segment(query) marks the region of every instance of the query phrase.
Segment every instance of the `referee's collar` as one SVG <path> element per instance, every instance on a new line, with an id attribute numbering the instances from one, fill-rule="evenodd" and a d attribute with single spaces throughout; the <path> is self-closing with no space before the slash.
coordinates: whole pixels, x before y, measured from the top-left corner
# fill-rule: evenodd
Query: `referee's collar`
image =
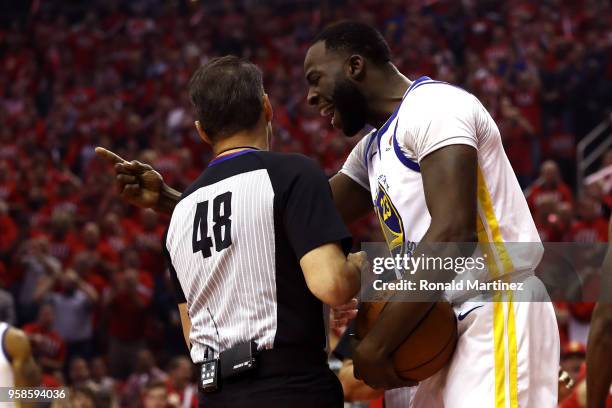
<path id="1" fill-rule="evenodd" d="M 259 151 L 256 149 L 246 149 L 237 152 L 228 154 L 218 157 L 215 158 L 209 162 L 208 167 L 212 166 L 233 158 L 252 152 Z"/>

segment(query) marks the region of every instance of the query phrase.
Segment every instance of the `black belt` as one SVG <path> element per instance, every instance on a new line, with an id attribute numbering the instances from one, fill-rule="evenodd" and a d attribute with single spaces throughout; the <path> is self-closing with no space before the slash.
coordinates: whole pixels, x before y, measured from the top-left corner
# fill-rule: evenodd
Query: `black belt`
<path id="1" fill-rule="evenodd" d="M 255 371 L 258 376 L 264 377 L 280 375 L 288 375 L 312 372 L 313 370 L 324 369 L 328 368 L 327 359 L 327 354 L 322 350 L 318 350 L 299 348 L 277 348 L 275 349 L 269 349 L 260 351 L 257 356 L 258 367 Z"/>
<path id="2" fill-rule="evenodd" d="M 316 350 L 296 347 L 284 348 L 266 349 L 258 351 L 256 355 L 256 368 L 243 374 L 233 376 L 227 379 L 222 371 L 221 376 L 224 382 L 230 382 L 238 381 L 245 378 L 253 378 L 270 377 L 282 375 L 298 375 L 320 370 L 324 370 L 328 368 L 327 359 L 327 354 L 322 350 Z"/>

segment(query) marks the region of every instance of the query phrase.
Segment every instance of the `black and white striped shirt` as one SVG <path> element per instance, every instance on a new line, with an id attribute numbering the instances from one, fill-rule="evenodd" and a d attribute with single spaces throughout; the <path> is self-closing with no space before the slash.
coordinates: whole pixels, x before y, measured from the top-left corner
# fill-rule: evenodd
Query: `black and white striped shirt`
<path id="1" fill-rule="evenodd" d="M 259 349 L 283 347 L 302 347 L 322 350 L 326 344 L 322 304 L 307 288 L 298 260 L 308 252 L 328 242 L 341 242 L 346 252 L 351 244 L 350 236 L 333 204 L 328 180 L 315 162 L 301 155 L 245 150 L 215 159 L 195 182 L 184 192 L 174 211 L 164 239 L 164 251 L 168 259 L 178 303 L 186 302 L 192 326 L 190 336 L 192 358 L 195 363 L 203 362 L 206 348 L 214 350 L 215 354 L 241 342 L 256 340 Z"/>

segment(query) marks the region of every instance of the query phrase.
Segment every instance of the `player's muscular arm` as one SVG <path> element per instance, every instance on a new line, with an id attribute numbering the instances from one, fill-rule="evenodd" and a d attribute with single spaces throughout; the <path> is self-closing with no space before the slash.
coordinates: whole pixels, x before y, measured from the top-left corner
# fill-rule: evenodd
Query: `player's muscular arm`
<path id="1" fill-rule="evenodd" d="M 338 376 L 343 389 L 344 399 L 346 402 L 369 401 L 382 396 L 385 392 L 381 389 L 374 389 L 354 377 L 354 371 L 353 360 L 348 359 L 342 362 L 343 364 L 339 371 Z"/>
<path id="2" fill-rule="evenodd" d="M 413 256 L 437 257 L 460 256 L 459 249 L 449 245 L 444 248 L 427 246 L 427 243 L 456 242 L 476 242 L 477 190 L 477 153 L 475 149 L 466 145 L 452 145 L 440 149 L 425 157 L 420 163 L 427 206 L 432 219 L 429 227 Z M 393 296 L 366 337 L 361 342 L 355 351 L 354 360 L 356 376 L 363 379 L 368 385 L 375 387 L 395 388 L 406 385 L 395 372 L 390 358 L 393 352 L 413 330 L 421 319 L 439 297 L 440 293 L 430 292 L 413 293 L 421 299 L 431 299 L 431 302 L 406 302 L 393 299 L 403 294 L 397 294 Z M 428 280 L 439 282 L 451 281 L 454 276 L 446 271 L 421 271 L 417 270 L 413 276 L 417 278 L 426 272 Z"/>
<path id="3" fill-rule="evenodd" d="M 116 177 L 116 184 L 121 197 L 130 204 L 143 208 L 152 208 L 159 212 L 171 214 L 174 208 L 180 199 L 181 193 L 173 189 L 164 183 L 162 176 L 149 165 L 136 161 L 127 162 L 123 158 L 108 150 L 100 147 L 96 147 L 96 153 L 101 157 L 113 164 Z"/>
<path id="4" fill-rule="evenodd" d="M 601 298 L 603 300 L 598 303 L 593 313 L 589 335 L 587 351 L 587 408 L 603 408 L 607 400 L 612 379 L 612 367 L 609 363 L 612 359 L 612 244 L 610 244 L 602 266 Z M 611 217 L 608 237 L 612 238 L 612 218 Z"/>
<path id="5" fill-rule="evenodd" d="M 331 178 L 330 181 L 334 203 L 340 214 L 345 224 L 349 224 L 357 220 L 372 211 L 372 201 L 370 193 L 359 184 L 343 173 L 338 173 Z"/>
<path id="6" fill-rule="evenodd" d="M 25 333 L 20 330 L 11 327 L 7 332 L 4 339 L 4 345 L 8 355 L 10 356 L 15 382 L 15 387 L 21 388 L 28 387 L 35 387 L 40 385 L 41 375 L 40 371 L 35 362 L 32 355 L 29 341 Z M 34 406 L 21 403 L 23 407 Z"/>

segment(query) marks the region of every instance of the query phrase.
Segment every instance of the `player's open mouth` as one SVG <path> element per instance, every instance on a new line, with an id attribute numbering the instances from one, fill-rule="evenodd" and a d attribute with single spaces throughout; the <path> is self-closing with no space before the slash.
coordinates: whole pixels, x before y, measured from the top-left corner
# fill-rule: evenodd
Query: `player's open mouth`
<path id="1" fill-rule="evenodd" d="M 334 105 L 326 105 L 319 110 L 322 117 L 327 117 L 331 116 L 331 123 L 334 128 L 338 127 L 336 111 L 336 109 Z"/>
<path id="2" fill-rule="evenodd" d="M 332 105 L 328 105 L 320 109 L 320 112 L 321 116 L 326 117 L 331 115 L 334 113 L 335 107 Z"/>

